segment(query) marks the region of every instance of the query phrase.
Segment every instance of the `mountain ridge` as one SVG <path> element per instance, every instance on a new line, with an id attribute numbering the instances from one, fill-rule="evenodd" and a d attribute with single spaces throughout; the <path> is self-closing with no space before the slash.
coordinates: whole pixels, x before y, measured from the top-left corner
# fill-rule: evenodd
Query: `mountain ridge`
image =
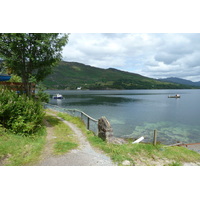
<path id="1" fill-rule="evenodd" d="M 157 79 L 160 81 L 168 82 L 182 84 L 194 86 L 196 86 L 200 87 L 200 81 L 195 82 L 188 80 L 176 77 L 168 77 L 170 78 Z"/>
<path id="2" fill-rule="evenodd" d="M 139 74 L 123 71 L 113 68 L 104 69 L 76 62 L 61 61 L 58 66 L 54 69 L 53 73 L 48 76 L 42 83 L 49 89 L 62 89 L 73 90 L 79 87 L 83 89 L 97 90 L 108 89 L 189 89 L 193 87 L 193 86 L 184 85 L 166 82 L 159 81 L 155 79 L 146 77 Z"/>

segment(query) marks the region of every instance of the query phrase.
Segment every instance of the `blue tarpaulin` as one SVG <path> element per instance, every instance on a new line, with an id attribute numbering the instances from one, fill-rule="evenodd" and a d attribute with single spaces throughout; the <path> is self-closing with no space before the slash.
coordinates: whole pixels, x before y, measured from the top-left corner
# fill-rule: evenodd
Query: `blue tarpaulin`
<path id="1" fill-rule="evenodd" d="M 10 80 L 11 76 L 7 75 L 0 75 L 0 81 L 6 81 Z"/>

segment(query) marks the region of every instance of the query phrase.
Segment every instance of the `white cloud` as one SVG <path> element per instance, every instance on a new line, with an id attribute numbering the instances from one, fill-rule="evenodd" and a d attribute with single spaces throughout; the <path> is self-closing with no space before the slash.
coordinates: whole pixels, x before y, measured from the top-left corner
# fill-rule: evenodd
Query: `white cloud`
<path id="1" fill-rule="evenodd" d="M 145 33 L 141 34 L 137 33 L 98 33 L 76 33 L 69 35 L 69 42 L 65 48 L 64 47 L 63 56 L 64 60 L 78 62 L 102 68 L 108 68 L 113 67 L 121 70 L 128 71 L 155 78 L 174 76 L 174 77 L 187 78 L 191 80 L 199 80 L 200 68 L 200 34 L 195 33 L 193 34 L 151 34 Z"/>

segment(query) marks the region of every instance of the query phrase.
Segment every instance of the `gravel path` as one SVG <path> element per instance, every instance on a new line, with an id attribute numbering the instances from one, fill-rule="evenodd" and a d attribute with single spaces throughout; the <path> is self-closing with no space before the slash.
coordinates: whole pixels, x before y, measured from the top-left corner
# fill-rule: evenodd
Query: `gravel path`
<path id="1" fill-rule="evenodd" d="M 45 148 L 42 158 L 42 159 L 38 165 L 41 166 L 113 166 L 115 165 L 108 156 L 105 155 L 101 152 L 94 149 L 89 143 L 86 138 L 83 134 L 80 129 L 76 127 L 73 123 L 66 121 L 61 118 L 56 116 L 56 115 L 51 114 L 59 119 L 69 126 L 77 136 L 79 141 L 79 148 L 77 149 L 72 150 L 64 155 L 60 156 L 53 156 L 51 151 L 49 147 Z M 47 131 L 48 131 L 47 142 L 47 146 L 51 145 L 50 144 L 50 141 L 53 136 L 52 128 L 48 126 Z"/>

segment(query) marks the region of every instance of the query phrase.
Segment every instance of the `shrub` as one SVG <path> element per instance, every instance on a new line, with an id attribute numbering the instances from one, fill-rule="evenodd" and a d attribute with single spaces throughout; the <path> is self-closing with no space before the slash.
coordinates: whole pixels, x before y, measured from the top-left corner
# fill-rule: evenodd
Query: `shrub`
<path id="1" fill-rule="evenodd" d="M 49 101 L 50 95 L 45 92 L 43 92 L 47 89 L 43 86 L 45 85 L 39 84 L 38 83 L 37 88 L 38 90 L 36 95 L 38 99 L 42 102 L 49 103 Z"/>
<path id="2" fill-rule="evenodd" d="M 1 88 L 0 91 L 0 124 L 6 128 L 11 130 L 15 133 L 21 134 L 24 135 L 31 134 L 38 130 L 41 126 L 42 121 L 44 116 L 43 108 L 40 102 L 36 101 L 32 98 L 28 97 L 24 94 L 20 95 L 13 91 L 11 91 L 7 89 Z"/>

